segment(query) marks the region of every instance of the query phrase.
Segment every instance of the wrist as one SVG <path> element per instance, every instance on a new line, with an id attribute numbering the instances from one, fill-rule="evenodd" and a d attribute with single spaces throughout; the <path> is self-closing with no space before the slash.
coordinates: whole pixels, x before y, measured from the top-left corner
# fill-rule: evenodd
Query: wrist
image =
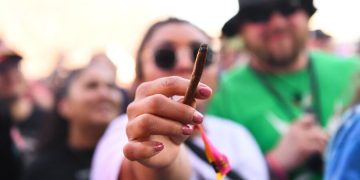
<path id="1" fill-rule="evenodd" d="M 287 180 L 288 179 L 287 174 L 287 172 L 283 165 L 275 155 L 274 152 L 269 152 L 266 156 L 266 160 L 268 165 L 271 172 L 271 175 L 275 176 L 275 179 L 283 180 Z"/>
<path id="2" fill-rule="evenodd" d="M 186 147 L 182 144 L 181 144 L 175 158 L 169 163 L 164 164 L 160 166 L 151 167 L 136 161 L 133 163 L 138 167 L 132 168 L 136 170 L 135 174 L 137 178 L 135 179 L 143 180 L 141 179 L 156 180 L 160 179 L 173 180 L 186 180 L 190 179 L 191 175 L 191 166 Z M 164 156 L 170 156 L 166 154 L 157 154 L 166 158 L 168 158 Z M 165 161 L 169 162 L 168 160 Z"/>
<path id="3" fill-rule="evenodd" d="M 184 144 L 181 144 L 179 150 L 179 152 L 177 158 L 165 169 L 169 172 L 165 174 L 165 177 L 167 178 L 161 178 L 164 179 L 185 180 L 190 179 L 191 178 L 191 166 L 186 147 L 185 148 Z M 179 169 L 181 166 L 181 172 Z"/>

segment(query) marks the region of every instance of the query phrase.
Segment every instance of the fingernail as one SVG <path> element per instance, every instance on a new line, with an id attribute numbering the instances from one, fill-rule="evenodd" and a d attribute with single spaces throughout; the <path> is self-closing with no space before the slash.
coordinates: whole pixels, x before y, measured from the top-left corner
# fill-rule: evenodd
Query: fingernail
<path id="1" fill-rule="evenodd" d="M 191 135 L 193 131 L 191 127 L 188 125 L 184 125 L 182 128 L 182 133 L 185 135 Z"/>
<path id="2" fill-rule="evenodd" d="M 211 94 L 212 93 L 210 89 L 209 88 L 201 87 L 199 90 L 200 95 L 205 97 L 209 97 Z"/>
<path id="3" fill-rule="evenodd" d="M 203 123 L 202 122 L 204 117 L 203 116 L 201 113 L 195 110 L 193 117 L 193 122 L 197 124 Z"/>
<path id="4" fill-rule="evenodd" d="M 164 145 L 162 143 L 158 142 L 154 142 L 153 148 L 155 152 L 159 152 L 164 149 Z"/>

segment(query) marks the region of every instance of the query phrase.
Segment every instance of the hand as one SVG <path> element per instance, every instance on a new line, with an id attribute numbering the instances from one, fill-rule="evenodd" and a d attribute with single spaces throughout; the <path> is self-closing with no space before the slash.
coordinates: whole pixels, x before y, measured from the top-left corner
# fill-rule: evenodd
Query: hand
<path id="1" fill-rule="evenodd" d="M 289 129 L 287 133 L 282 138 L 276 147 L 269 153 L 277 162 L 284 170 L 289 171 L 297 167 L 302 164 L 312 155 L 316 153 L 321 153 L 325 150 L 328 140 L 328 135 L 317 125 L 313 116 L 311 115 L 305 115 L 305 116 L 296 121 Z"/>
<path id="2" fill-rule="evenodd" d="M 159 168 L 168 167 L 177 160 L 180 153 L 180 146 L 189 135 L 191 135 L 193 130 L 191 125 L 201 123 L 203 119 L 203 115 L 201 114 L 192 107 L 182 104 L 181 100 L 175 101 L 170 98 L 175 95 L 184 96 L 189 85 L 190 81 L 179 77 L 172 77 L 163 78 L 141 84 L 137 89 L 134 102 L 129 105 L 127 112 L 129 120 L 126 130 L 129 141 L 124 148 L 124 154 L 130 161 L 137 161 L 146 167 L 155 168 Z M 196 91 L 196 98 L 201 99 L 206 99 L 210 97 L 211 93 L 211 89 L 207 86 L 203 84 L 199 84 Z"/>

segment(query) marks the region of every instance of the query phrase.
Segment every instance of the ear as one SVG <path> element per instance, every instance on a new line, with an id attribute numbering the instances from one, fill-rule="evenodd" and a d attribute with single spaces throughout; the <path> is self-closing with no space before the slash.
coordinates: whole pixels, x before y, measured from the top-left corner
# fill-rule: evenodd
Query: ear
<path id="1" fill-rule="evenodd" d="M 69 101 L 65 99 L 64 99 L 60 100 L 60 101 L 58 105 L 58 110 L 60 114 L 61 115 L 67 119 L 72 119 L 70 118 L 71 116 L 71 112 L 69 104 Z"/>

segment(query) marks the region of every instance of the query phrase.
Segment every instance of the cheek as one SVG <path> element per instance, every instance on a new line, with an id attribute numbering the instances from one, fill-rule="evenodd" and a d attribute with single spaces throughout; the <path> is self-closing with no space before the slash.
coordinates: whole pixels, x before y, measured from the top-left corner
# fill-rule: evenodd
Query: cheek
<path id="1" fill-rule="evenodd" d="M 248 45 L 253 46 L 257 46 L 261 45 L 263 41 L 262 40 L 263 28 L 261 24 L 251 24 L 243 27 L 243 31 L 242 32 L 244 40 Z"/>
<path id="2" fill-rule="evenodd" d="M 120 107 L 121 106 L 122 106 L 123 99 L 122 95 L 119 91 L 115 90 L 114 90 L 110 92 L 109 93 L 109 99 L 108 99 L 111 104 L 113 105 L 114 111 L 117 111 L 115 112 L 119 111 Z"/>
<path id="3" fill-rule="evenodd" d="M 74 111 L 78 112 L 80 112 L 76 114 L 83 115 L 87 115 L 85 114 L 91 113 L 91 108 L 96 101 L 95 100 L 96 97 L 95 94 L 87 91 L 83 91 L 83 92 L 74 93 L 71 98 L 72 100 L 72 104 L 71 102 L 72 107 L 71 107 Z"/>
<path id="4" fill-rule="evenodd" d="M 8 81 L 12 83 L 16 83 L 20 84 L 20 83 L 22 80 L 22 75 L 19 71 L 15 70 L 11 70 L 7 76 Z"/>
<path id="5" fill-rule="evenodd" d="M 292 29 L 296 34 L 297 37 L 298 35 L 298 38 L 307 38 L 308 32 L 309 31 L 308 24 L 308 18 L 305 12 L 298 12 L 298 13 L 291 17 L 289 22 Z"/>
<path id="6" fill-rule="evenodd" d="M 163 71 L 158 68 L 152 64 L 150 66 L 150 64 L 143 67 L 147 67 L 143 69 L 144 75 L 143 73 L 144 77 L 144 81 L 151 81 L 162 77 L 169 76 L 172 74 L 165 71 Z"/>

